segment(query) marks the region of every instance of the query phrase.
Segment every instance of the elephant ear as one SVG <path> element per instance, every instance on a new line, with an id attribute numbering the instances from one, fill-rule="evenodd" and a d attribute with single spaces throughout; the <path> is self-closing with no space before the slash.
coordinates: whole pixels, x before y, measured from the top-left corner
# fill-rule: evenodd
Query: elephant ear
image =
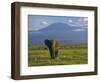
<path id="1" fill-rule="evenodd" d="M 48 45 L 46 46 L 51 47 L 51 41 L 47 39 L 45 41 L 45 45 Z"/>
<path id="2" fill-rule="evenodd" d="M 48 43 L 48 40 L 47 39 L 44 41 L 45 45 L 49 44 Z"/>

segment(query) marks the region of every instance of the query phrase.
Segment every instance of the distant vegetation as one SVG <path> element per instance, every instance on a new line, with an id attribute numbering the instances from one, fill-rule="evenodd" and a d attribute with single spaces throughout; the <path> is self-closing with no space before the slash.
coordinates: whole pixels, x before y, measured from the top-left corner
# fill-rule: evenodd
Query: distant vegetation
<path id="1" fill-rule="evenodd" d="M 88 60 L 87 57 L 87 45 L 85 44 L 79 44 L 75 45 L 75 44 L 73 45 L 69 44 L 71 45 L 65 44 L 67 45 L 60 45 L 60 47 L 58 55 L 59 55 L 57 59 L 50 59 L 50 57 L 48 49 L 45 45 L 33 45 L 29 46 L 28 51 L 28 66 L 40 66 L 55 65 L 65 65 L 80 64 L 86 64 Z"/>

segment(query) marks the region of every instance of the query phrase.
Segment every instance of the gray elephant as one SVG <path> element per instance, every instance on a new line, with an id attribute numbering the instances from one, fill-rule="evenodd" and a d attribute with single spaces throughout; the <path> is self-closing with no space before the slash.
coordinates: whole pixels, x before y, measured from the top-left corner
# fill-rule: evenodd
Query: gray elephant
<path id="1" fill-rule="evenodd" d="M 50 54 L 51 59 L 56 59 L 58 56 L 59 44 L 59 42 L 55 40 L 50 40 L 46 39 L 45 41 L 45 45 L 48 47 Z"/>

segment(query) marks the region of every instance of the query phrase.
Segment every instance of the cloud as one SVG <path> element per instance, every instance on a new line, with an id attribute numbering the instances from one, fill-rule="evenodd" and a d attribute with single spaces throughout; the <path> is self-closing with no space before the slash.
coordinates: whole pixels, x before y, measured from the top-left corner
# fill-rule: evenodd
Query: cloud
<path id="1" fill-rule="evenodd" d="M 72 30 L 75 31 L 86 31 L 86 29 L 74 29 L 76 30 Z"/>
<path id="2" fill-rule="evenodd" d="M 67 21 L 70 23 L 74 22 L 70 19 Z"/>
<path id="3" fill-rule="evenodd" d="M 32 30 L 36 31 L 39 29 L 37 28 L 32 27 L 35 29 Z"/>
<path id="4" fill-rule="evenodd" d="M 82 27 L 88 27 L 88 18 L 86 17 L 79 17 L 81 18 L 73 19 L 69 19 L 67 23 L 68 24 L 72 26 L 76 26 L 84 28 Z"/>
<path id="5" fill-rule="evenodd" d="M 88 20 L 87 16 L 86 18 L 83 19 L 86 23 Z"/>
<path id="6" fill-rule="evenodd" d="M 46 26 L 48 25 L 48 22 L 47 21 L 43 21 L 39 24 Z"/>
<path id="7" fill-rule="evenodd" d="M 81 18 L 77 21 L 81 22 L 86 23 L 88 22 L 88 18 L 86 17 L 82 18 Z"/>

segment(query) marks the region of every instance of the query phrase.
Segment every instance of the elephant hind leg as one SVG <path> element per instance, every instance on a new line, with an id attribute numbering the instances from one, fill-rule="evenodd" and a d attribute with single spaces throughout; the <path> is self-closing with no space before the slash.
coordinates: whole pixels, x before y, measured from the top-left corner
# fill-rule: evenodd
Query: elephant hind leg
<path id="1" fill-rule="evenodd" d="M 55 50 L 55 58 L 59 57 L 58 56 L 58 50 Z"/>

